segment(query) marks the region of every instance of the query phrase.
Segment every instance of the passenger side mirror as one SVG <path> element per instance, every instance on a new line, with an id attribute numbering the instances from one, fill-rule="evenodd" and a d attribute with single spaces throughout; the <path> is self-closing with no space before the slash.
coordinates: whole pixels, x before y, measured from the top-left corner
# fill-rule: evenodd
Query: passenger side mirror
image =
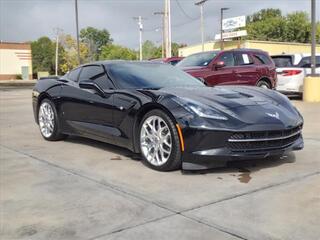
<path id="1" fill-rule="evenodd" d="M 105 93 L 104 92 L 97 84 L 90 80 L 84 80 L 79 83 L 79 87 L 83 89 L 91 89 L 96 91 L 100 96 L 105 97 Z"/>
<path id="2" fill-rule="evenodd" d="M 214 65 L 214 69 L 217 70 L 222 68 L 226 66 L 224 62 L 223 61 L 219 61 L 215 64 Z"/>

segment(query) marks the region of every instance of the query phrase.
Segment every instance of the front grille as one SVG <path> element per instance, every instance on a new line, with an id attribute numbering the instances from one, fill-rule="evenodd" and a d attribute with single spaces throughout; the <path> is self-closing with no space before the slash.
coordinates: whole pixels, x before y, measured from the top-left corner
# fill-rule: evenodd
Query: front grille
<path id="1" fill-rule="evenodd" d="M 247 132 L 243 132 L 235 133 L 229 138 L 228 143 L 228 147 L 234 152 L 243 152 L 258 151 L 262 151 L 276 149 L 281 149 L 286 147 L 290 145 L 296 141 L 301 135 L 302 124 L 298 126 L 290 129 L 278 131 L 267 131 Z"/>

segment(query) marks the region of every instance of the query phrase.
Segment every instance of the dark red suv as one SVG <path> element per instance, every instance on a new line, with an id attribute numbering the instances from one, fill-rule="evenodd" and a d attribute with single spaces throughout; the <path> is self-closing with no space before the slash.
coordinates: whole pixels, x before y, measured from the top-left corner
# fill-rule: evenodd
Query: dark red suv
<path id="1" fill-rule="evenodd" d="M 233 84 L 240 85 L 253 85 L 271 89 L 275 88 L 277 79 L 276 70 L 274 63 L 268 54 L 268 53 L 260 50 L 250 49 L 232 49 L 234 50 L 217 51 L 203 52 L 191 55 L 183 59 L 176 65 L 193 76 L 205 82 L 208 86 L 221 85 L 229 85 Z"/>

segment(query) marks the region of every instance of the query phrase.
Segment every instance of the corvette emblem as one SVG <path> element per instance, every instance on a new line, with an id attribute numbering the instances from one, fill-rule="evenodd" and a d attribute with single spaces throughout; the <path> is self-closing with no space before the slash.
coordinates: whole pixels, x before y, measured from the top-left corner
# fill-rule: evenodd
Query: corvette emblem
<path id="1" fill-rule="evenodd" d="M 277 112 L 273 113 L 266 113 L 267 115 L 274 118 L 279 119 L 279 113 Z"/>

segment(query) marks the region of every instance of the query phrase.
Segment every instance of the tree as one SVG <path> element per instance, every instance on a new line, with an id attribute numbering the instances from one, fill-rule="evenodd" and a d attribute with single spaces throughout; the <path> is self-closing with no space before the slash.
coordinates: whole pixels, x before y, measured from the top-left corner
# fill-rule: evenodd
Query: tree
<path id="1" fill-rule="evenodd" d="M 142 51 L 143 59 L 147 59 L 146 60 L 153 58 L 157 58 L 161 57 L 161 51 L 159 56 L 158 50 L 157 46 L 151 41 L 150 40 L 147 40 L 143 43 L 142 47 Z"/>
<path id="2" fill-rule="evenodd" d="M 289 14 L 287 15 L 286 20 L 286 40 L 289 41 L 307 43 L 305 42 L 310 42 L 311 38 L 311 26 L 310 21 L 308 17 L 308 14 L 304 12 L 294 12 L 296 13 Z"/>
<path id="3" fill-rule="evenodd" d="M 282 17 L 280 9 L 264 9 L 260 11 L 247 18 L 247 26 L 246 28 L 248 32 L 248 39 L 261 40 L 285 41 L 285 29 L 286 21 L 284 17 Z"/>
<path id="4" fill-rule="evenodd" d="M 89 55 L 90 61 L 97 60 L 99 59 L 99 56 L 101 51 L 102 46 L 104 46 L 113 42 L 112 38 L 110 37 L 110 33 L 105 29 L 100 30 L 92 27 L 88 27 L 86 28 L 81 30 L 80 32 L 80 36 L 81 42 L 85 43 L 88 45 L 89 49 Z"/>
<path id="5" fill-rule="evenodd" d="M 137 58 L 137 54 L 135 51 L 125 47 L 120 46 L 120 45 L 109 44 L 107 45 L 102 47 L 101 49 L 101 53 L 99 59 L 102 60 L 122 59 L 125 60 L 136 60 Z"/>
<path id="6" fill-rule="evenodd" d="M 76 40 L 70 35 L 61 35 L 60 37 L 61 41 L 60 43 L 64 50 L 60 57 L 60 62 L 59 67 L 61 70 L 61 72 L 65 73 L 79 65 L 78 61 L 77 46 Z M 80 56 L 81 62 L 86 62 L 88 58 L 89 50 L 86 44 L 81 42 L 80 45 Z"/>
<path id="7" fill-rule="evenodd" d="M 172 56 L 178 56 L 179 52 L 179 50 L 178 52 L 179 48 L 185 47 L 188 45 L 186 44 L 181 44 L 173 42 L 171 46 L 172 52 Z"/>
<path id="8" fill-rule="evenodd" d="M 42 37 L 37 40 L 32 42 L 31 44 L 32 54 L 32 60 L 33 72 L 36 73 L 39 71 L 46 71 L 53 75 L 54 71 L 54 67 L 55 68 L 54 64 L 55 50 L 55 46 L 53 42 L 47 37 Z"/>
<path id="9" fill-rule="evenodd" d="M 264 9 L 252 15 L 247 17 L 247 28 L 248 34 L 247 39 L 261 40 L 280 41 L 310 43 L 311 35 L 311 26 L 309 18 L 307 12 L 296 12 L 283 16 L 279 9 Z M 317 30 L 316 34 L 317 38 L 317 42 L 320 42 L 320 24 L 318 21 L 317 26 Z"/>

